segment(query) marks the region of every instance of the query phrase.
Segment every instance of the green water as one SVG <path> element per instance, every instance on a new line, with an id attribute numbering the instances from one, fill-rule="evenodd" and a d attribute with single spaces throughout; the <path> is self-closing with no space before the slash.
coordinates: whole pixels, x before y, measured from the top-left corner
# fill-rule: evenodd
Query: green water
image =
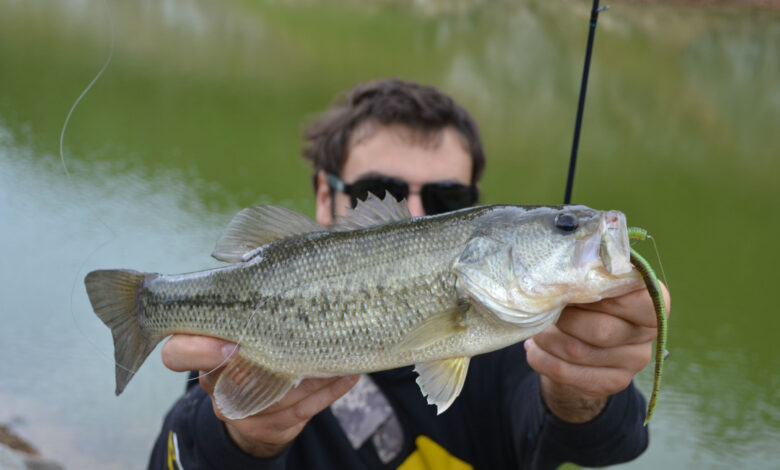
<path id="1" fill-rule="evenodd" d="M 142 468 L 163 414 L 182 389 L 183 378 L 164 369 L 155 353 L 120 398 L 113 397 L 112 349 L 108 332 L 92 315 L 80 280 L 90 269 L 120 267 L 170 273 L 218 266 L 208 255 L 223 226 L 240 207 L 272 201 L 313 215 L 309 170 L 299 157 L 303 123 L 330 103 L 337 93 L 372 78 L 395 76 L 436 84 L 466 106 L 480 123 L 489 160 L 483 185 L 484 203 L 559 203 L 562 199 L 591 2 L 554 0 L 522 2 L 426 2 L 130 1 L 0 0 L 0 240 L 5 251 L 0 267 L 0 420 L 72 468 Z M 780 12 L 743 7 L 691 7 L 617 2 L 599 20 L 574 193 L 574 202 L 626 211 L 631 224 L 645 227 L 655 236 L 673 297 L 669 339 L 671 355 L 651 433 L 651 449 L 625 468 L 774 468 L 780 460 L 780 368 L 775 337 L 780 328 L 775 299 L 780 233 Z M 114 36 L 112 63 L 74 112 L 63 142 L 69 177 L 59 160 L 59 135 L 69 108 L 107 59 Z M 652 374 L 646 369 L 637 381 L 648 392 Z M 651 246 L 640 248 L 652 260 Z"/>

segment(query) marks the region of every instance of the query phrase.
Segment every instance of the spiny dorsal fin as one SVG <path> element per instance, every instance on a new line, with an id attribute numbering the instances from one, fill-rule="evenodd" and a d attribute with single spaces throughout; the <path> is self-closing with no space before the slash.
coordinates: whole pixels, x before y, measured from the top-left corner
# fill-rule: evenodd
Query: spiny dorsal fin
<path id="1" fill-rule="evenodd" d="M 214 398 L 217 406 L 222 414 L 229 419 L 240 419 L 258 413 L 283 397 L 291 388 L 299 383 L 300 378 L 293 377 L 267 369 L 251 361 L 240 352 L 233 357 L 218 378 L 214 391 Z"/>
<path id="2" fill-rule="evenodd" d="M 232 219 L 218 241 L 212 256 L 221 261 L 233 263 L 245 261 L 251 258 L 250 254 L 259 247 L 274 241 L 294 236 L 317 231 L 326 230 L 309 218 L 303 215 L 280 206 L 266 205 L 243 209 Z"/>
<path id="3" fill-rule="evenodd" d="M 457 357 L 455 358 L 435 360 L 415 365 L 415 370 L 419 375 L 416 381 L 429 404 L 434 404 L 437 408 L 437 414 L 443 413 L 454 401 L 462 390 L 466 378 L 470 357 Z"/>
<path id="4" fill-rule="evenodd" d="M 348 207 L 344 216 L 337 216 L 336 223 L 331 226 L 331 230 L 340 231 L 352 230 L 374 226 L 407 219 L 412 217 L 405 199 L 399 202 L 388 192 L 386 192 L 385 198 L 381 199 L 369 191 L 366 201 L 358 200 L 357 206 L 353 209 Z"/>

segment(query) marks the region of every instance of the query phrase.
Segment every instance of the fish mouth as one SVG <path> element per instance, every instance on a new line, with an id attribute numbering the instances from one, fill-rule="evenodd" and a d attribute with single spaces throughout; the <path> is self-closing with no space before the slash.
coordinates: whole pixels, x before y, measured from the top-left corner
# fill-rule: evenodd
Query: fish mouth
<path id="1" fill-rule="evenodd" d="M 599 253 L 602 245 L 602 234 L 599 229 L 579 239 L 576 244 L 573 257 L 573 266 L 579 270 L 586 270 L 597 268 L 600 263 L 600 257 Z"/>
<path id="2" fill-rule="evenodd" d="M 575 248 L 573 259 L 574 266 L 578 269 L 586 271 L 594 269 L 604 271 L 613 276 L 619 276 L 630 272 L 632 268 L 630 261 L 630 248 L 627 231 L 625 215 L 618 211 L 608 211 L 600 215 L 593 223 L 597 225 L 586 235 L 579 239 Z"/>

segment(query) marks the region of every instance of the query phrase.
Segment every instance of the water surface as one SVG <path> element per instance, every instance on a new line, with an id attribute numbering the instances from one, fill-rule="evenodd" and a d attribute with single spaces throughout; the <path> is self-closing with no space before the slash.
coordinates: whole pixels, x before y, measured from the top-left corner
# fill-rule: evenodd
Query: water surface
<path id="1" fill-rule="evenodd" d="M 91 269 L 119 267 L 174 273 L 218 266 L 208 255 L 222 229 L 241 206 L 272 202 L 313 215 L 309 171 L 299 158 L 302 124 L 356 82 L 395 75 L 440 86 L 472 111 L 481 126 L 488 155 L 483 191 L 487 203 L 558 203 L 562 200 L 590 2 L 444 2 L 372 3 L 236 1 L 215 4 L 186 0 L 117 2 L 48 0 L 38 2 L 0 1 L 0 242 L 6 249 L 0 269 L 0 422 L 14 421 L 14 429 L 70 468 L 142 468 L 165 411 L 184 387 L 184 378 L 165 369 L 154 352 L 122 396 L 115 398 L 111 337 L 91 312 L 81 279 Z M 651 423 L 651 449 L 624 468 L 773 468 L 780 457 L 780 382 L 775 333 L 780 327 L 772 288 L 778 267 L 780 143 L 780 13 L 743 7 L 710 8 L 613 2 L 611 10 L 600 17 L 574 194 L 575 202 L 626 211 L 631 224 L 646 227 L 656 238 L 673 296 L 669 360 L 657 413 Z M 59 159 L 59 134 L 68 109 L 106 60 L 114 35 L 113 61 L 75 111 L 64 139 L 68 177 Z M 650 390 L 651 371 L 639 375 L 640 388 Z M 653 249 L 643 245 L 642 252 L 653 259 Z"/>

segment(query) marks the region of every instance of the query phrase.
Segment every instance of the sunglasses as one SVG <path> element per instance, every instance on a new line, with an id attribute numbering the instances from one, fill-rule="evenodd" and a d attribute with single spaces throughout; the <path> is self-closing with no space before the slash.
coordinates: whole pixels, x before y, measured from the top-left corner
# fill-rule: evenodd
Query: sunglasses
<path id="1" fill-rule="evenodd" d="M 478 191 L 475 186 L 452 182 L 425 183 L 421 188 L 420 195 L 424 209 L 427 215 L 437 214 L 469 207 L 477 201 Z M 396 200 L 400 201 L 407 198 L 410 192 L 408 183 L 400 179 L 378 176 L 367 177 L 350 184 L 346 184 L 337 176 L 331 173 L 326 173 L 329 188 L 350 195 L 352 208 L 356 207 L 358 199 L 365 201 L 368 197 L 369 192 L 382 199 L 388 191 Z"/>

